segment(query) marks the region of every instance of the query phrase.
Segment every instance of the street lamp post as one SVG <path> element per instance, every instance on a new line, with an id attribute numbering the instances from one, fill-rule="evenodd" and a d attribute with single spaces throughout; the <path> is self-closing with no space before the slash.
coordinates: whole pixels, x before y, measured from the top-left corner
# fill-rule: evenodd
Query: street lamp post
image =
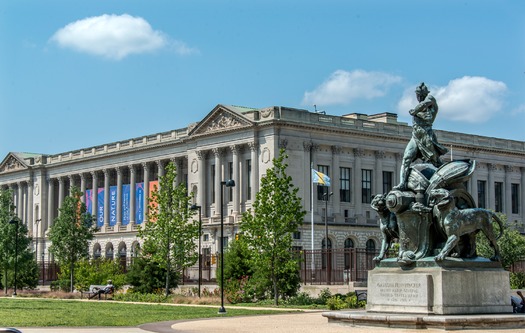
<path id="1" fill-rule="evenodd" d="M 224 186 L 229 187 L 235 187 L 235 181 L 231 179 L 226 181 L 221 181 L 220 201 L 221 229 L 220 249 L 221 269 L 221 287 L 220 285 L 221 293 L 221 306 L 218 312 L 220 314 L 226 313 L 224 306 L 224 230 L 224 226 L 223 199 Z"/>
<path id="2" fill-rule="evenodd" d="M 14 276 L 14 289 L 13 296 L 17 296 L 17 276 L 18 256 L 18 231 L 19 223 L 18 219 L 14 218 L 8 223 L 13 224 L 15 224 L 15 257 Z"/>
<path id="3" fill-rule="evenodd" d="M 193 204 L 190 209 L 194 210 L 198 209 L 199 213 L 199 220 L 198 241 L 198 291 L 198 296 L 200 299 L 201 295 L 201 290 L 202 272 L 201 247 L 202 227 L 201 208 L 202 207 L 194 204 Z"/>
<path id="4" fill-rule="evenodd" d="M 330 279 L 329 275 L 329 260 L 328 239 L 328 234 L 327 217 L 328 201 L 330 196 L 334 195 L 333 194 L 332 192 L 328 193 L 328 187 L 326 187 L 326 191 L 323 196 L 324 196 L 325 204 L 324 220 L 325 224 L 325 240 L 326 260 L 326 276 L 327 284 L 330 284 L 331 277 Z"/>
<path id="5" fill-rule="evenodd" d="M 45 285 L 45 264 L 44 259 L 45 261 L 45 255 L 44 250 L 45 250 L 43 247 L 41 256 L 42 272 L 42 285 Z"/>
<path id="6" fill-rule="evenodd" d="M 37 219 L 36 221 L 35 219 L 36 230 L 35 235 L 36 233 L 35 242 L 35 261 L 39 260 L 38 259 L 38 249 L 39 235 L 38 228 L 39 224 L 41 221 L 41 219 Z"/>

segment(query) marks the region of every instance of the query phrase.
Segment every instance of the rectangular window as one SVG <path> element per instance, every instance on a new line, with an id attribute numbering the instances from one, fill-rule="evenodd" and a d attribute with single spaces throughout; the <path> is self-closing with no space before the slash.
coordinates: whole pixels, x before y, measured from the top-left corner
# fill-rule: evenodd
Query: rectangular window
<path id="1" fill-rule="evenodd" d="M 298 240 L 302 239 L 301 238 L 301 232 L 299 231 L 295 231 L 297 232 L 293 232 L 293 239 Z"/>
<path id="2" fill-rule="evenodd" d="M 385 194 L 391 191 L 393 186 L 393 172 L 383 171 L 382 176 L 383 174 L 383 193 L 385 193 Z"/>
<path id="3" fill-rule="evenodd" d="M 233 179 L 233 162 L 229 162 L 228 165 L 228 179 Z M 229 187 L 229 198 L 228 198 L 230 202 L 233 200 L 233 187 Z"/>
<path id="4" fill-rule="evenodd" d="M 204 234 L 203 237 L 203 241 L 209 241 L 209 234 Z"/>
<path id="5" fill-rule="evenodd" d="M 222 240 L 223 245 L 223 249 L 226 250 L 228 246 L 229 241 L 228 237 L 223 237 Z M 220 247 L 218 250 L 220 251 Z M 221 237 L 218 238 L 221 239 Z"/>
<path id="6" fill-rule="evenodd" d="M 246 183 L 247 185 L 246 192 L 247 190 L 246 195 L 247 200 L 251 200 L 251 190 L 252 186 L 251 181 L 251 176 L 252 172 L 251 161 L 249 158 L 247 161 L 246 159 Z"/>
<path id="7" fill-rule="evenodd" d="M 318 200 L 324 200 L 324 195 L 327 191 L 327 187 L 319 184 L 317 186 L 317 196 Z M 329 176 L 329 167 L 325 165 L 318 165 L 317 171 L 318 171 L 326 175 L 327 176 Z"/>
<path id="8" fill-rule="evenodd" d="M 351 202 L 351 198 L 350 194 L 351 194 L 350 186 L 351 168 L 341 167 L 340 170 L 340 202 Z"/>
<path id="9" fill-rule="evenodd" d="M 511 184 L 511 192 L 512 214 L 519 214 L 520 209 L 519 200 L 519 184 Z"/>
<path id="10" fill-rule="evenodd" d="M 212 199 L 212 203 L 215 203 L 216 201 L 215 184 L 215 177 L 216 175 L 215 170 L 215 165 L 211 165 L 211 187 Z"/>
<path id="11" fill-rule="evenodd" d="M 486 181 L 480 180 L 477 181 L 478 191 L 478 207 L 481 208 L 486 208 Z"/>
<path id="12" fill-rule="evenodd" d="M 501 182 L 495 182 L 494 186 L 495 202 L 495 211 L 498 212 L 502 212 L 503 210 L 503 183 Z"/>
<path id="13" fill-rule="evenodd" d="M 372 189 L 372 170 L 362 169 L 362 203 L 371 203 Z"/>

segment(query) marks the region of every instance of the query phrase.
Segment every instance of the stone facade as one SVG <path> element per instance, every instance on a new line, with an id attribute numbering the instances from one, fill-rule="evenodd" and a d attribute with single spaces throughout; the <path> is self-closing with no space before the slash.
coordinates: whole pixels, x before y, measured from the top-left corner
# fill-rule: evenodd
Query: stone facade
<path id="1" fill-rule="evenodd" d="M 404 149 L 411 136 L 411 126 L 398 122 L 396 114 L 384 113 L 370 116 L 359 114 L 336 116 L 283 107 L 256 109 L 218 104 L 204 119 L 185 128 L 53 155 L 10 152 L 0 164 L 0 188 L 13 190 L 17 214 L 28 226 L 39 258 L 48 252 L 47 232 L 71 186 L 75 185 L 84 192 L 104 190 L 103 207 L 94 200 L 91 209 L 101 226 L 90 249 L 93 256 L 117 257 L 133 256 L 140 241 L 137 237 L 138 223 L 146 220 L 147 208 L 141 210 L 132 199 L 124 212 L 124 188 L 129 185 L 129 198 L 136 198 L 137 183 L 143 186 L 144 208 L 149 195 L 149 184 L 155 182 L 163 173 L 166 164 L 171 161 L 177 166 L 178 182 L 184 182 L 195 195 L 195 204 L 202 206 L 203 237 L 202 244 L 203 252 L 213 254 L 218 252 L 221 180 L 233 179 L 237 186 L 224 189 L 225 236 L 231 241 L 238 231 L 242 213 L 250 208 L 258 190 L 259 181 L 282 147 L 288 154 L 288 172 L 297 187 L 307 214 L 300 232 L 294 236 L 296 247 L 321 249 L 327 224 L 329 245 L 333 248 L 356 247 L 379 248 L 380 238 L 377 215 L 368 204 L 374 194 L 386 192 L 399 182 L 399 170 Z M 439 141 L 451 150 L 443 159 L 475 159 L 477 168 L 467 187 L 479 205 L 505 213 L 510 221 L 516 221 L 521 232 L 525 232 L 525 142 L 442 131 L 436 131 Z M 330 201 L 325 202 L 317 187 L 312 185 L 310 166 L 331 176 Z M 312 238 L 312 219 L 314 234 Z"/>

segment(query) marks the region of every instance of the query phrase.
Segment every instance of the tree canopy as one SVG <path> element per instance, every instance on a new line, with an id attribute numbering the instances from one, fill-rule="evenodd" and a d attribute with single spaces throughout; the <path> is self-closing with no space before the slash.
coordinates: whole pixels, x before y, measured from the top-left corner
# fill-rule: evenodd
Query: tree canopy
<path id="1" fill-rule="evenodd" d="M 270 283 L 271 292 L 277 305 L 280 296 L 295 294 L 299 287 L 298 261 L 291 254 L 292 240 L 292 233 L 297 231 L 306 213 L 302 208 L 301 200 L 297 194 L 299 189 L 293 185 L 292 178 L 286 174 L 286 169 L 289 165 L 284 162 L 287 157 L 284 150 L 281 150 L 278 157 L 273 159 L 273 166 L 266 171 L 260 182 L 260 189 L 253 204 L 253 209 L 244 213 L 242 217 L 241 229 L 243 233 L 241 237 L 247 243 L 250 250 L 254 269 L 259 276 L 264 276 Z"/>
<path id="2" fill-rule="evenodd" d="M 62 205 L 59 209 L 59 214 L 50 229 L 49 234 L 51 245 L 48 250 L 53 254 L 60 265 L 68 266 L 70 271 L 70 288 L 73 292 L 74 284 L 74 267 L 76 262 L 89 256 L 89 252 L 88 248 L 90 239 L 92 240 L 97 229 L 94 225 L 92 215 L 86 210 L 86 206 L 81 200 L 82 193 L 78 188 L 73 186 L 70 191 L 71 194 L 65 198 Z"/>

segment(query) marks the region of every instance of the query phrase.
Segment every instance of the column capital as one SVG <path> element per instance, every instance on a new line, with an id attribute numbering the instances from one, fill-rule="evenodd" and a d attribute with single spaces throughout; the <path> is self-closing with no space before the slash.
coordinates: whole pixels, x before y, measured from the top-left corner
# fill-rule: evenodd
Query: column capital
<path id="1" fill-rule="evenodd" d="M 233 155 L 237 155 L 239 153 L 240 147 L 237 145 L 233 144 L 229 146 L 230 149 Z"/>
<path id="2" fill-rule="evenodd" d="M 214 147 L 216 148 L 212 148 L 212 151 L 216 158 L 217 157 L 221 157 L 223 153 L 223 149 L 219 147 Z"/>
<path id="3" fill-rule="evenodd" d="M 116 166 L 115 169 L 117 176 L 121 176 L 123 171 L 123 168 L 120 166 Z"/>
<path id="4" fill-rule="evenodd" d="M 386 155 L 385 151 L 381 151 L 383 150 L 379 151 L 374 151 L 375 158 L 378 159 L 383 159 L 387 156 Z"/>
<path id="5" fill-rule="evenodd" d="M 353 151 L 355 157 L 363 157 L 365 155 L 364 150 L 365 149 L 358 148 L 354 148 Z"/>
<path id="6" fill-rule="evenodd" d="M 207 151 L 201 150 L 197 150 L 196 153 L 198 159 L 201 160 L 205 159 L 207 154 Z"/>
<path id="7" fill-rule="evenodd" d="M 342 150 L 342 147 L 337 145 L 333 145 L 332 144 L 331 149 L 333 155 L 337 155 L 341 154 Z"/>

